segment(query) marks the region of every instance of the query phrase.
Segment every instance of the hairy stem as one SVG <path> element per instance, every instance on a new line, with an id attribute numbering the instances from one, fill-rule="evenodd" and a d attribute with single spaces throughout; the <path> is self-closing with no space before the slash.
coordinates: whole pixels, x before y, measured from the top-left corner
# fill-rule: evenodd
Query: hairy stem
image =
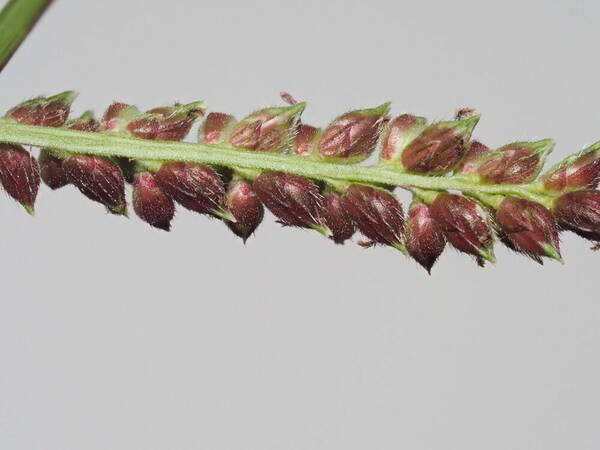
<path id="1" fill-rule="evenodd" d="M 33 26 L 46 7 L 52 0 L 10 0 L 0 13 L 0 70 L 2 70 L 21 43 L 26 37 Z"/>
<path id="2" fill-rule="evenodd" d="M 116 156 L 139 160 L 156 161 L 185 161 L 254 170 L 269 170 L 280 171 L 316 179 L 358 183 L 377 184 L 437 190 L 454 190 L 466 192 L 479 192 L 489 194 L 512 194 L 549 205 L 553 198 L 536 192 L 537 186 L 533 184 L 515 185 L 482 185 L 462 176 L 433 177 L 406 173 L 376 166 L 343 165 L 312 160 L 305 157 L 238 150 L 223 146 L 198 143 L 175 142 L 144 140 L 107 133 L 90 133 L 58 128 L 22 125 L 7 119 L 0 119 L 0 141 L 46 148 L 54 148 L 71 152 L 109 157 Z"/>

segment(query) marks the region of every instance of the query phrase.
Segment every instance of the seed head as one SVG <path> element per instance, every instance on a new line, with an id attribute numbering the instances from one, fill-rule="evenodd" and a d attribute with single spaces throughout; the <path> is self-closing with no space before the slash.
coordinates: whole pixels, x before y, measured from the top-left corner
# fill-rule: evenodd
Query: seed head
<path id="1" fill-rule="evenodd" d="M 478 261 L 487 260 L 491 262 L 495 261 L 493 253 L 493 239 L 490 219 L 484 210 L 477 202 L 462 196 L 454 194 L 442 193 L 437 196 L 431 206 L 431 214 L 439 225 L 451 245 L 460 251 L 474 256 Z"/>
<path id="2" fill-rule="evenodd" d="M 431 125 L 423 130 L 421 134 L 408 144 L 402 153 L 401 158 L 402 165 L 407 171 L 431 175 L 443 174 L 455 168 L 464 156 L 467 145 L 473 130 L 479 120 L 479 116 L 474 116 L 466 119 L 446 122 L 441 122 Z"/>
<path id="3" fill-rule="evenodd" d="M 108 107 L 103 116 L 100 127 L 102 131 L 108 131 L 120 133 L 126 132 L 127 126 L 135 117 L 140 115 L 140 111 L 135 106 L 118 102 L 114 102 Z"/>
<path id="4" fill-rule="evenodd" d="M 554 148 L 554 143 L 550 138 L 535 142 L 522 142 L 509 144 L 495 151 L 489 153 L 484 157 L 477 170 L 477 172 L 483 182 L 489 184 L 514 184 L 527 183 L 533 180 L 537 176 L 543 165 L 546 157 Z"/>
<path id="5" fill-rule="evenodd" d="M 598 142 L 574 155 L 568 157 L 548 171 L 541 179 L 545 188 L 552 191 L 561 192 L 568 190 L 581 189 L 593 189 L 597 187 L 600 179 L 600 142 Z"/>
<path id="6" fill-rule="evenodd" d="M 54 127 L 61 127 L 66 121 L 69 114 L 71 105 L 77 96 L 77 93 L 73 91 L 67 91 L 50 97 L 38 97 L 24 102 L 14 107 L 7 112 L 6 117 L 10 118 L 20 123 L 27 125 Z"/>
<path id="7" fill-rule="evenodd" d="M 430 273 L 433 266 L 445 248 L 446 243 L 446 239 L 442 230 L 433 217 L 430 207 L 423 203 L 416 201 L 411 204 L 409 209 L 405 232 L 405 244 L 409 255 L 413 258 Z"/>
<path id="8" fill-rule="evenodd" d="M 0 143 L 0 181 L 6 191 L 12 198 L 16 200 L 32 215 L 40 183 L 40 170 L 37 161 L 24 148 L 19 145 L 4 143 Z"/>
<path id="9" fill-rule="evenodd" d="M 40 170 L 40 175 L 43 182 L 53 190 L 63 187 L 69 183 L 66 174 L 62 165 L 63 161 L 47 150 L 42 149 L 38 159 Z"/>
<path id="10" fill-rule="evenodd" d="M 250 150 L 268 152 L 281 152 L 289 148 L 291 141 L 296 130 L 299 118 L 306 105 L 305 103 L 299 103 L 288 107 L 276 107 L 259 110 L 252 113 L 235 125 L 229 137 L 229 143 L 235 147 Z"/>
<path id="11" fill-rule="evenodd" d="M 222 179 L 216 171 L 208 166 L 195 163 L 174 161 L 164 163 L 156 174 L 156 181 L 163 191 L 177 202 L 186 208 L 201 214 L 223 217 L 224 209 L 225 186 Z"/>
<path id="12" fill-rule="evenodd" d="M 229 133 L 236 122 L 234 117 L 225 113 L 215 112 L 211 112 L 207 116 L 202 126 L 199 131 L 199 135 L 200 141 L 209 144 L 215 144 L 223 142 L 227 139 Z"/>
<path id="13" fill-rule="evenodd" d="M 96 120 L 92 111 L 86 111 L 78 118 L 71 120 L 67 121 L 64 125 L 64 127 L 73 130 L 80 131 L 93 132 L 97 132 L 100 127 L 100 123 Z"/>
<path id="14" fill-rule="evenodd" d="M 322 232 L 328 233 L 323 224 L 322 214 L 324 199 L 317 185 L 306 177 L 274 171 L 263 171 L 256 179 L 253 184 L 254 189 L 258 197 L 264 204 L 279 220 L 282 225 L 305 228 L 312 228 Z"/>
<path id="15" fill-rule="evenodd" d="M 402 153 L 408 144 L 414 140 L 426 127 L 427 120 L 425 118 L 407 114 L 403 114 L 393 119 L 387 126 L 383 139 L 382 149 L 380 155 L 381 162 L 398 161 L 401 157 Z"/>
<path id="16" fill-rule="evenodd" d="M 93 201 L 103 204 L 109 212 L 119 215 L 127 215 L 127 207 L 124 187 L 125 181 L 122 172 L 118 165 L 113 162 L 103 158 L 89 155 L 73 155 L 63 161 L 63 166 L 69 182 L 74 185 L 87 197 Z"/>
<path id="17" fill-rule="evenodd" d="M 251 236 L 262 221 L 264 216 L 264 209 L 263 205 L 254 191 L 252 184 L 248 181 L 243 179 L 234 179 L 229 184 L 226 196 L 226 207 L 235 219 L 235 222 L 231 221 L 226 222 L 227 226 L 231 229 L 233 233 L 242 238 L 244 242 Z"/>
<path id="18" fill-rule="evenodd" d="M 355 226 L 350 215 L 343 206 L 342 198 L 337 193 L 331 193 L 324 196 L 324 205 L 322 214 L 324 223 L 331 232 L 330 238 L 337 244 L 342 244 L 353 236 L 355 232 Z"/>
<path id="19" fill-rule="evenodd" d="M 386 103 L 376 108 L 352 111 L 337 117 L 321 134 L 316 145 L 317 151 L 320 157 L 328 161 L 352 163 L 361 161 L 369 157 L 375 149 L 382 131 L 385 117 L 389 110 L 390 104 Z"/>
<path id="20" fill-rule="evenodd" d="M 503 236 L 512 243 L 509 247 L 536 259 L 540 257 L 547 257 L 560 260 L 560 249 L 556 221 L 552 213 L 541 204 L 513 196 L 507 196 L 502 200 L 495 214 L 496 219 L 503 232 Z"/>
<path id="21" fill-rule="evenodd" d="M 152 109 L 136 117 L 127 124 L 127 131 L 133 136 L 144 139 L 172 141 L 180 141 L 188 134 L 191 127 L 194 122 L 199 116 L 203 115 L 205 110 L 204 101 L 190 103 L 185 105 L 176 105 L 172 107 L 160 107 Z"/>
<path id="22" fill-rule="evenodd" d="M 564 230 L 569 230 L 590 241 L 600 242 L 600 191 L 596 190 L 582 190 L 564 194 L 556 200 L 553 210 L 560 228 Z"/>
<path id="23" fill-rule="evenodd" d="M 464 174 L 468 174 L 472 173 L 476 171 L 484 155 L 489 152 L 489 148 L 480 142 L 478 141 L 472 141 L 469 146 L 462 160 L 456 170 L 456 173 Z"/>
<path id="24" fill-rule="evenodd" d="M 310 125 L 300 124 L 298 127 L 298 131 L 293 140 L 292 145 L 292 153 L 296 155 L 302 156 L 306 156 L 311 154 L 311 150 L 318 136 L 319 129 Z"/>
<path id="25" fill-rule="evenodd" d="M 362 234 L 375 243 L 392 246 L 403 251 L 404 217 L 402 207 L 393 194 L 386 190 L 365 185 L 353 184 L 347 190 L 342 198 L 344 207 Z"/>
<path id="26" fill-rule="evenodd" d="M 175 206 L 173 200 L 167 195 L 162 190 L 156 181 L 155 176 L 149 172 L 141 172 L 136 174 L 133 184 L 133 208 L 138 217 L 153 227 L 161 229 L 166 231 L 170 231 L 170 225 L 175 213 Z"/>

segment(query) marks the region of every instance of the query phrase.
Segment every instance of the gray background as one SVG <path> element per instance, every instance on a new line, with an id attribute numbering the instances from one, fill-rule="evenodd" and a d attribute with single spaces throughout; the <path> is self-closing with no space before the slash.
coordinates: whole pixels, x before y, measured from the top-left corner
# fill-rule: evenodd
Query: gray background
<path id="1" fill-rule="evenodd" d="M 498 265 L 481 270 L 468 258 L 447 250 L 430 277 L 413 262 L 386 248 L 365 250 L 351 244 L 338 248 L 315 233 L 281 228 L 269 217 L 246 247 L 220 223 L 180 210 L 170 234 L 153 230 L 134 217 L 128 220 L 111 216 L 70 187 L 57 192 L 41 189 L 34 220 L 10 199 L 2 199 L 0 331 L 0 447 L 13 450 L 304 449 L 599 449 L 600 307 L 597 294 L 600 255 L 589 251 L 590 244 L 566 234 L 562 240 L 566 264 L 549 263 L 542 267 L 498 247 Z M 437 119 L 449 118 L 457 107 L 472 106 L 484 113 L 475 135 L 493 147 L 519 139 L 556 137 L 555 161 L 600 138 L 598 73 L 599 5 L 592 1 L 551 2 L 243 1 L 58 0 L 0 76 L 0 102 L 4 110 L 27 97 L 75 88 L 82 93 L 73 111 L 94 108 L 99 114 L 113 100 L 132 102 L 144 108 L 176 101 L 206 100 L 211 109 L 242 115 L 259 107 L 278 104 L 278 91 L 287 90 L 310 103 L 304 120 L 321 125 L 345 110 L 393 101 L 395 113 L 409 111 Z"/>

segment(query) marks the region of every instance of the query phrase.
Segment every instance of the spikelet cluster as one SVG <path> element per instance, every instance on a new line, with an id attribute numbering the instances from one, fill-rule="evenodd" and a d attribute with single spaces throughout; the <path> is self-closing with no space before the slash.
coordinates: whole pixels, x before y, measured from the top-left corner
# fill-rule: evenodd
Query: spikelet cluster
<path id="1" fill-rule="evenodd" d="M 476 188 L 464 193 L 400 186 L 412 192 L 413 200 L 406 211 L 393 193 L 395 186 L 317 179 L 276 171 L 251 171 L 175 160 L 160 162 L 72 153 L 59 149 L 41 149 L 37 160 L 20 145 L 0 142 L 0 181 L 6 192 L 32 213 L 41 181 L 54 190 L 73 184 L 85 197 L 104 206 L 111 214 L 128 215 L 126 184 L 132 184 L 132 209 L 141 220 L 158 229 L 169 231 L 178 206 L 222 222 L 245 242 L 263 221 L 266 207 L 283 226 L 315 230 L 341 245 L 359 232 L 368 240 L 359 243 L 366 247 L 381 245 L 398 249 L 429 271 L 448 245 L 474 258 L 479 265 L 494 261 L 494 245 L 497 241 L 541 264 L 545 258 L 561 260 L 559 233 L 567 230 L 596 243 L 600 242 L 600 191 L 596 190 L 600 176 L 600 142 L 572 155 L 542 174 L 544 161 L 555 145 L 552 140 L 510 143 L 494 150 L 471 138 L 480 116 L 462 110 L 454 120 L 429 123 L 425 118 L 409 114 L 389 116 L 389 104 L 343 113 L 322 129 L 300 121 L 305 104 L 296 102 L 289 94 L 282 95 L 288 105 L 260 109 L 239 120 L 226 113 L 206 112 L 203 102 L 157 107 L 144 112 L 126 103 L 112 103 L 98 121 L 90 111 L 69 121 L 70 106 L 76 95 L 70 91 L 55 96 L 34 98 L 9 110 L 6 117 L 22 124 L 65 128 L 92 133 L 111 133 L 148 140 L 177 141 L 184 139 L 197 119 L 204 118 L 199 130 L 199 142 L 245 151 L 282 153 L 290 157 L 355 165 L 367 159 L 380 147 L 378 165 L 383 169 L 424 176 L 451 177 L 470 182 Z M 488 195 L 477 192 L 477 185 L 532 185 L 544 202 L 518 195 Z"/>

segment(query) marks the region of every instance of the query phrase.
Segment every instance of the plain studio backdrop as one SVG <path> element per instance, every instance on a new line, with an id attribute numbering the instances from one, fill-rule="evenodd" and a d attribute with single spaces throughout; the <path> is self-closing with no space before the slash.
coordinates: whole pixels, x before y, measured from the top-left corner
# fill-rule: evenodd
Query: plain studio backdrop
<path id="1" fill-rule="evenodd" d="M 600 254 L 589 251 L 590 243 L 566 234 L 561 239 L 566 265 L 550 262 L 542 266 L 497 247 L 498 264 L 480 270 L 470 258 L 447 249 L 431 275 L 389 247 L 366 250 L 353 243 L 337 247 L 316 233 L 279 227 L 270 214 L 246 246 L 221 223 L 179 209 L 171 234 L 154 230 L 132 215 L 129 219 L 109 215 L 70 186 L 55 192 L 41 188 L 34 219 L 4 194 L 1 199 L 0 394 L 0 448 L 14 450 L 180 450 L 545 449 L 599 449 L 600 305 L 597 293 Z M 600 138 L 598 55 L 600 6 L 594 1 L 414 2 L 385 1 L 269 1 L 57 0 L 0 76 L 0 103 L 4 110 L 28 97 L 71 89 L 81 92 L 73 113 L 94 109 L 99 115 L 114 99 L 144 107 L 205 99 L 210 109 L 242 116 L 252 110 L 279 103 L 281 89 L 309 102 L 304 121 L 321 126 L 343 111 L 393 101 L 393 113 L 412 112 L 438 120 L 451 117 L 457 107 L 474 107 L 483 114 L 474 136 L 493 147 L 514 141 L 553 137 L 558 142 L 551 163 Z"/>

